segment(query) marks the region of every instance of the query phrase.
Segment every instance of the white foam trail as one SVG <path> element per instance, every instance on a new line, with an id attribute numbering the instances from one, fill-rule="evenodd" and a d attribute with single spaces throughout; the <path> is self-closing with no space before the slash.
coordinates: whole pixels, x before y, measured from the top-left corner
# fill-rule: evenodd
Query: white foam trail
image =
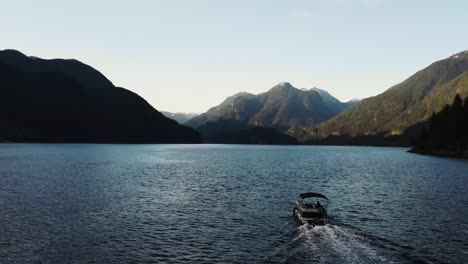
<path id="1" fill-rule="evenodd" d="M 329 224 L 324 226 L 317 226 L 313 227 L 309 225 L 303 225 L 299 227 L 297 236 L 293 238 L 293 242 L 297 243 L 299 240 L 305 249 L 307 254 L 315 258 L 340 261 L 348 263 L 365 263 L 384 262 L 389 263 L 384 257 L 379 255 L 377 251 L 371 246 L 369 240 L 349 230 L 333 225 Z M 299 250 L 294 250 L 295 252 L 299 252 Z"/>

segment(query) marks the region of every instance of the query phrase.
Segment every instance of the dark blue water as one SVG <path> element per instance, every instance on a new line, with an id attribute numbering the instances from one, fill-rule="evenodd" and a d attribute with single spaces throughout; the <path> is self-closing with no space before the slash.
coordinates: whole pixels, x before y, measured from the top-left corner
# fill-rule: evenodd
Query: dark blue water
<path id="1" fill-rule="evenodd" d="M 467 263 L 468 256 L 468 161 L 407 154 L 402 148 L 246 146 L 200 145 L 76 145 L 0 144 L 0 263 L 240 263 Z M 299 193 L 307 191 L 320 192 L 330 197 L 329 210 L 333 223 L 323 227 L 298 226 L 291 216 L 294 201 Z"/>

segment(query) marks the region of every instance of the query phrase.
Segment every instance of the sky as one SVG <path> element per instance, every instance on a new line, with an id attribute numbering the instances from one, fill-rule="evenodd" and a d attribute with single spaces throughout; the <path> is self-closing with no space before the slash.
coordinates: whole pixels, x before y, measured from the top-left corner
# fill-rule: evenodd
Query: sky
<path id="1" fill-rule="evenodd" d="M 28 1 L 20 0 L 10 1 L 0 0 L 0 49 L 16 49 L 28 55 L 44 58 L 74 58 L 92 66 L 104 74 L 117 86 L 124 87 L 137 93 L 159 110 L 200 113 L 220 103 L 228 96 L 243 91 L 254 93 L 265 92 L 278 83 L 285 81 L 298 88 L 321 87 L 342 101 L 377 95 L 433 62 L 468 49 L 468 1 L 464 0 L 275 0 L 99 0 L 64 1 L 54 0 Z"/>

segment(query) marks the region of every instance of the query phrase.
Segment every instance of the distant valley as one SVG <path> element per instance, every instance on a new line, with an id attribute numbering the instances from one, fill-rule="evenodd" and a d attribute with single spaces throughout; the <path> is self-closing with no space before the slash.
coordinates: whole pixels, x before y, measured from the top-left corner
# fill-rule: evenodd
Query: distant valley
<path id="1" fill-rule="evenodd" d="M 173 113 L 165 111 L 161 111 L 162 114 L 167 117 L 176 121 L 180 124 L 183 124 L 189 120 L 199 115 L 200 114 L 192 113 Z"/>

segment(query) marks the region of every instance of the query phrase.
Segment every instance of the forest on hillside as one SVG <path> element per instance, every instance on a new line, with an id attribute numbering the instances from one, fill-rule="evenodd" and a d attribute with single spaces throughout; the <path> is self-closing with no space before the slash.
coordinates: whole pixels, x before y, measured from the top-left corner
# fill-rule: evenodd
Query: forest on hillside
<path id="1" fill-rule="evenodd" d="M 422 128 L 420 136 L 414 140 L 414 148 L 409 151 L 411 152 L 425 154 L 449 156 L 468 157 L 468 96 L 463 100 L 458 93 L 450 106 L 446 105 L 439 113 L 434 113 L 423 128 Z"/>

